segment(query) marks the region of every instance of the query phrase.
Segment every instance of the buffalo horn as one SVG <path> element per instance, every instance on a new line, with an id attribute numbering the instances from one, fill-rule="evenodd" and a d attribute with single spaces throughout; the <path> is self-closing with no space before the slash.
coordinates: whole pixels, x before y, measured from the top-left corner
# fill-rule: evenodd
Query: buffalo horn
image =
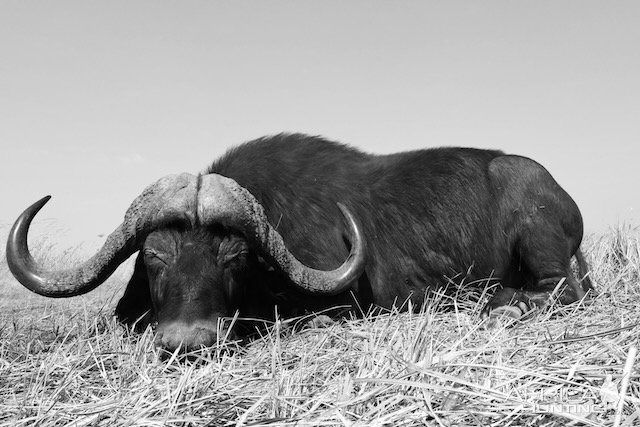
<path id="1" fill-rule="evenodd" d="M 303 264 L 287 249 L 281 236 L 269 222 L 262 206 L 252 194 L 232 179 L 215 174 L 203 175 L 198 200 L 198 220 L 204 224 L 219 223 L 242 231 L 253 246 L 257 248 L 289 277 L 293 283 L 309 293 L 331 295 L 335 295 L 344 291 L 363 273 L 365 264 L 365 248 L 361 232 L 353 216 L 344 205 L 338 204 L 350 227 L 352 248 L 347 258 L 337 269 L 329 271 L 316 270 Z"/>
<path id="2" fill-rule="evenodd" d="M 37 213 L 49 200 L 50 196 L 44 197 L 26 209 L 18 218 L 11 229 L 7 243 L 6 253 L 7 261 L 11 271 L 18 281 L 33 292 L 50 297 L 69 297 L 83 294 L 92 290 L 106 280 L 120 264 L 139 248 L 148 233 L 164 224 L 185 221 L 193 223 L 197 197 L 197 177 L 189 174 L 181 174 L 164 177 L 144 190 L 134 201 L 126 212 L 123 223 L 109 235 L 101 249 L 92 257 L 77 267 L 61 270 L 47 270 L 38 265 L 30 253 L 27 242 L 27 237 L 30 224 Z"/>

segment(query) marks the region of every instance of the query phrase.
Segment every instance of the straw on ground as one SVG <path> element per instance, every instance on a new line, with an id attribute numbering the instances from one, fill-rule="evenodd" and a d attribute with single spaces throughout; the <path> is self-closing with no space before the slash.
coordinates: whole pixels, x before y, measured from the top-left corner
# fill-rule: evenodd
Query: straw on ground
<path id="1" fill-rule="evenodd" d="M 577 425 L 640 425 L 640 375 L 636 366 L 624 370 L 630 348 L 640 343 L 640 240 L 638 231 L 629 227 L 620 227 L 600 236 L 590 236 L 585 246 L 599 295 L 592 301 L 565 307 L 554 305 L 521 322 L 487 330 L 478 317 L 487 295 L 458 279 L 455 299 L 448 293 L 435 294 L 420 312 L 376 312 L 323 327 L 293 328 L 294 322 L 278 322 L 247 346 L 224 343 L 196 356 L 204 363 L 186 362 L 178 357 L 161 360 L 153 346 L 152 331 L 133 337 L 110 316 L 131 268 L 127 265 L 95 293 L 61 302 L 28 295 L 10 277 L 5 264 L 0 272 L 0 426 L 15 426 L 280 425 L 285 426 L 364 425 L 529 425 L 554 426 Z M 62 264 L 82 254 L 63 254 L 50 248 L 35 254 L 53 264 Z"/>

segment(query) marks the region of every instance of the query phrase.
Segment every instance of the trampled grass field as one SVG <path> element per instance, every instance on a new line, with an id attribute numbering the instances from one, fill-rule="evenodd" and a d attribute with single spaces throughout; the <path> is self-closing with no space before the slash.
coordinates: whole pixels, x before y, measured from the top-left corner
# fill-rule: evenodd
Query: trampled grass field
<path id="1" fill-rule="evenodd" d="M 183 426 L 227 425 L 312 426 L 497 425 L 501 426 L 640 425 L 640 361 L 623 380 L 631 347 L 640 345 L 640 231 L 623 225 L 600 235 L 589 235 L 583 245 L 599 295 L 591 302 L 564 307 L 552 306 L 523 321 L 487 330 L 478 315 L 487 295 L 462 285 L 457 303 L 438 295 L 419 313 L 378 313 L 320 328 L 292 329 L 293 322 L 279 321 L 260 337 L 245 346 L 224 343 L 198 356 L 203 363 L 190 363 L 172 357 L 162 360 L 154 348 L 152 334 L 131 335 L 112 318 L 111 314 L 132 269 L 131 263 L 123 265 L 107 283 L 88 295 L 65 300 L 51 300 L 31 294 L 14 281 L 4 260 L 4 243 L 7 230 L 3 228 L 0 270 L 0 426 Z M 34 238 L 31 245 L 37 258 L 61 268 L 86 255 L 89 250 L 59 248 L 51 240 Z"/>

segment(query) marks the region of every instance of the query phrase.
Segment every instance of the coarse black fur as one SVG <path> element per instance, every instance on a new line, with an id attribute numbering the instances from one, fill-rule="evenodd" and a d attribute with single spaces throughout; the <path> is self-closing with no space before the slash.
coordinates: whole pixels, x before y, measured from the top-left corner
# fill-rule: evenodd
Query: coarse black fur
<path id="1" fill-rule="evenodd" d="M 587 269 L 579 249 L 583 231 L 581 215 L 575 203 L 542 166 L 528 158 L 506 155 L 502 151 L 465 148 L 434 148 L 387 155 L 371 155 L 342 144 L 300 134 L 281 134 L 255 140 L 231 149 L 204 172 L 230 177 L 253 194 L 262 205 L 270 222 L 276 227 L 291 252 L 303 263 L 316 269 L 329 270 L 338 267 L 349 254 L 348 230 L 336 203 L 343 203 L 358 220 L 366 240 L 367 256 L 365 273 L 350 291 L 334 297 L 305 295 L 287 285 L 286 281 L 248 248 L 249 258 L 241 265 L 251 273 L 225 293 L 227 316 L 237 309 L 247 316 L 273 314 L 272 305 L 277 302 L 284 315 L 344 304 L 366 308 L 372 305 L 387 307 L 410 298 L 419 307 L 426 292 L 443 283 L 443 279 L 470 270 L 471 279 L 499 277 L 503 287 L 489 304 L 488 309 L 517 302 L 538 303 L 565 277 L 567 286 L 559 293 L 561 301 L 567 303 L 580 299 L 591 286 L 588 277 L 580 283 L 571 275 L 570 258 L 576 254 L 582 273 Z M 131 281 L 118 307 L 118 317 L 130 321 L 148 309 L 154 318 L 141 254 Z"/>

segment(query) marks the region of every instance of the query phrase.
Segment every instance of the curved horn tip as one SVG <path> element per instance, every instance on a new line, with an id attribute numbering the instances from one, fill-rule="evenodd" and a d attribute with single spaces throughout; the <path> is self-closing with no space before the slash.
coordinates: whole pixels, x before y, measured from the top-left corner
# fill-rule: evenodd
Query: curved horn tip
<path id="1" fill-rule="evenodd" d="M 48 194 L 32 204 L 21 213 L 14 223 L 9 233 L 7 240 L 5 256 L 10 270 L 17 280 L 31 290 L 38 285 L 41 279 L 33 270 L 32 265 L 33 261 L 29 251 L 27 240 L 27 236 L 31 222 L 44 205 L 52 198 Z"/>
<path id="2" fill-rule="evenodd" d="M 337 202 L 337 205 L 341 211 L 343 215 L 348 222 L 351 230 L 350 230 L 354 237 L 360 240 L 362 239 L 360 226 L 359 226 L 358 222 L 350 210 L 341 202 Z"/>
<path id="3" fill-rule="evenodd" d="M 39 200 L 32 204 L 31 208 L 34 208 L 36 213 L 53 197 L 50 195 L 46 195 Z"/>
<path id="4" fill-rule="evenodd" d="M 31 221 L 47 202 L 51 199 L 51 195 L 47 195 L 32 204 L 23 211 L 13 225 L 10 233 L 9 240 L 16 239 L 18 231 L 22 228 L 26 226 L 25 234 L 27 232 Z"/>
<path id="5" fill-rule="evenodd" d="M 336 203 L 339 208 L 344 216 L 351 221 L 355 221 L 355 219 L 350 211 L 343 203 L 339 202 Z"/>
<path id="6" fill-rule="evenodd" d="M 347 290 L 352 283 L 363 273 L 366 261 L 366 247 L 359 224 L 352 212 L 343 204 L 337 201 L 337 205 L 347 221 L 352 245 L 349 255 L 342 265 L 338 269 L 331 271 L 321 272 L 311 269 L 310 270 L 320 274 L 325 277 L 328 281 L 321 280 L 323 283 L 309 284 L 312 286 L 302 285 L 301 287 L 311 293 L 317 293 L 327 295 L 336 295 Z"/>

